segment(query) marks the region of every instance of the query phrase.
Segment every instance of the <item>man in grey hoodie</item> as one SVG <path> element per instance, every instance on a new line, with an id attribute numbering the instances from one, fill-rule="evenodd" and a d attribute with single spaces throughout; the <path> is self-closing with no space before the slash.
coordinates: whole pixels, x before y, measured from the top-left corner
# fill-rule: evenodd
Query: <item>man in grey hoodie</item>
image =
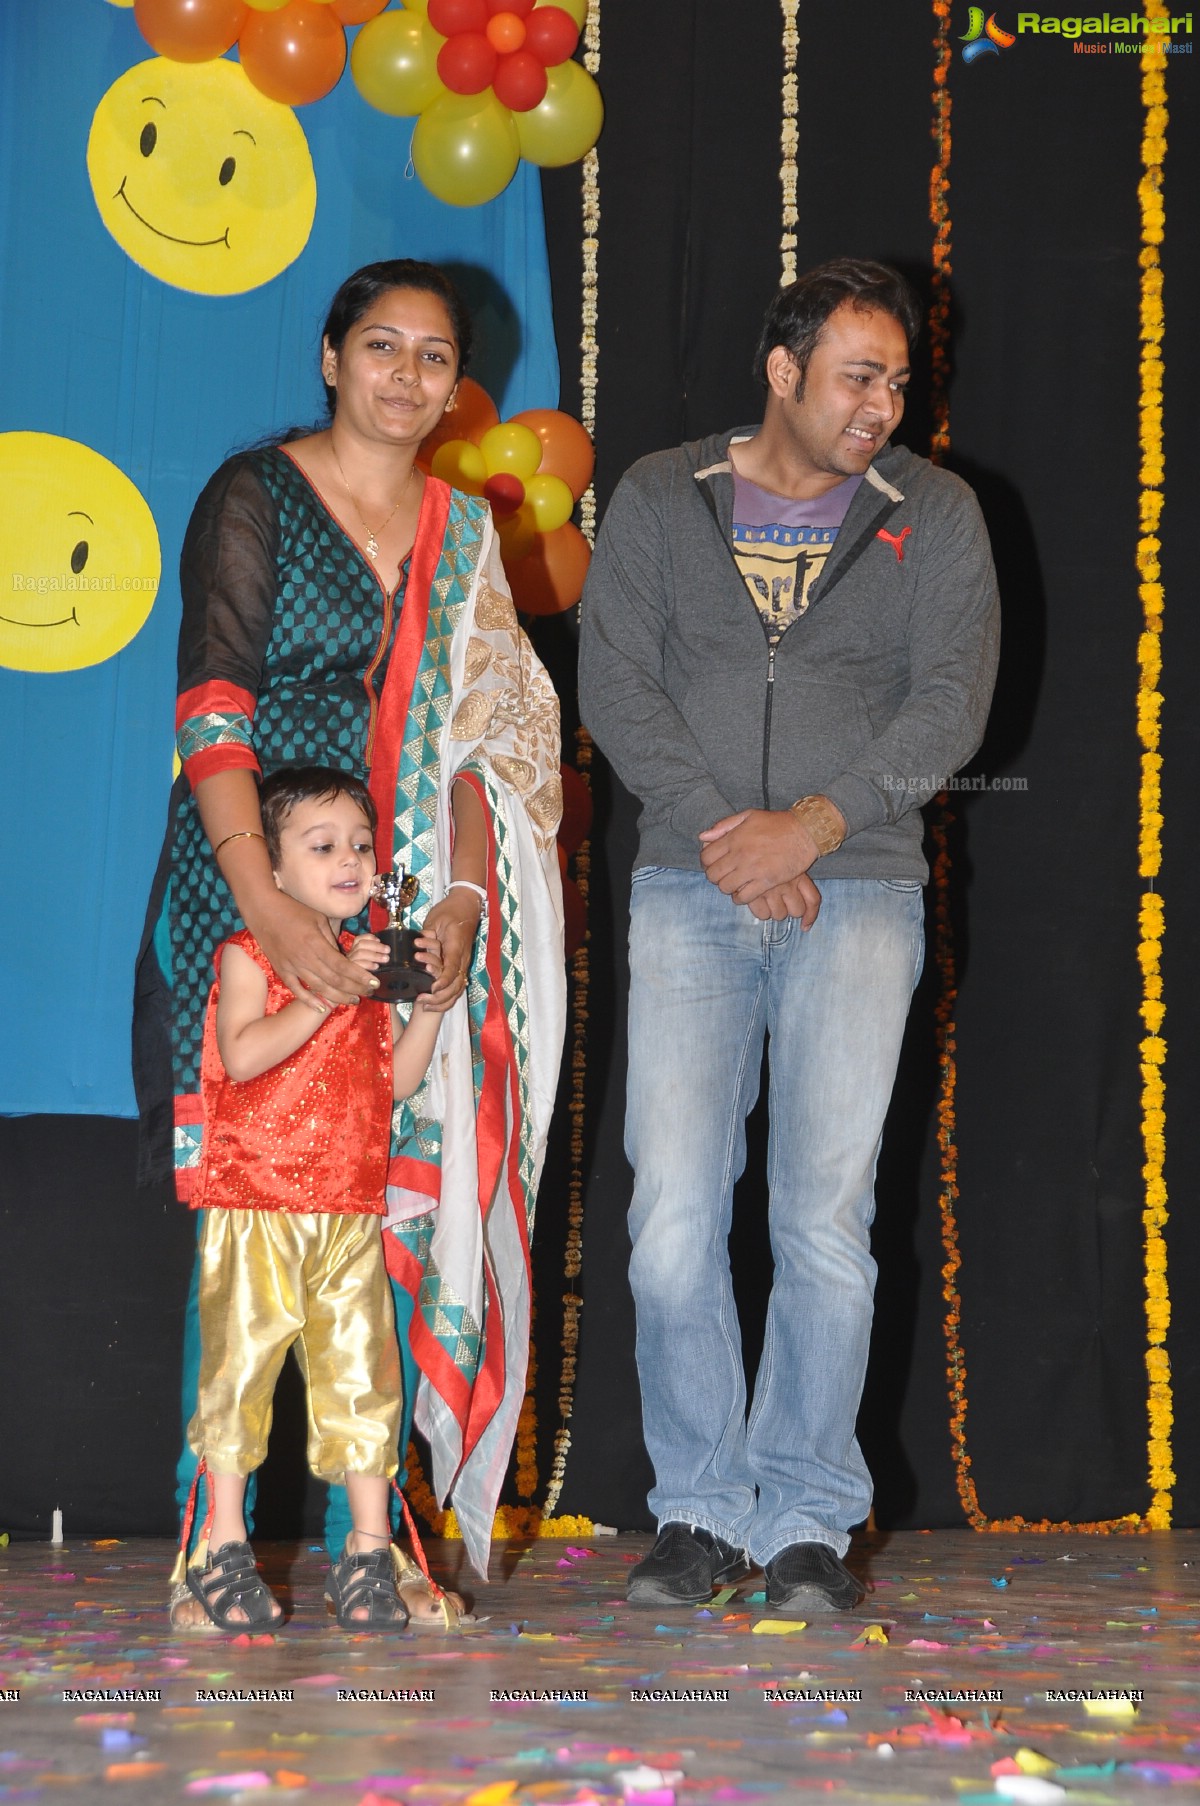
<path id="1" fill-rule="evenodd" d="M 920 808 L 979 747 L 997 665 L 998 607 L 987 535 L 974 495 L 958 478 L 888 441 L 901 418 L 920 304 L 895 270 L 850 259 L 821 266 L 778 294 L 766 315 L 755 368 L 767 394 L 762 424 L 641 459 L 621 481 L 605 517 L 583 597 L 580 684 L 583 720 L 642 810 L 631 903 L 627 1151 L 636 1176 L 630 1214 L 638 1364 L 659 1538 L 629 1577 L 635 1605 L 694 1604 L 761 1564 L 772 1607 L 792 1616 L 853 1607 L 863 1591 L 840 1559 L 870 1507 L 871 1482 L 854 1433 L 869 1344 L 875 1271 L 869 1245 L 875 1168 L 909 1003 L 922 964 L 924 863 Z M 770 1033 L 769 1223 L 775 1267 L 750 1415 L 727 1252 L 734 1184 L 745 1162 L 745 1121 L 757 1095 L 764 1034 Z"/>

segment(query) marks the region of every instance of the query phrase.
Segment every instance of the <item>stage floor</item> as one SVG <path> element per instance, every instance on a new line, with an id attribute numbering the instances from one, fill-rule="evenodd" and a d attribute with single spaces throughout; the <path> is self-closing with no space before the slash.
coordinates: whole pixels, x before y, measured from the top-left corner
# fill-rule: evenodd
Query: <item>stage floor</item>
<path id="1" fill-rule="evenodd" d="M 151 1801 L 208 1796 L 372 1806 L 626 1801 L 651 1806 L 785 1799 L 818 1790 L 852 1801 L 1070 1801 L 1161 1800 L 1163 1786 L 1200 1786 L 1200 1531 L 1129 1537 L 1005 1536 L 943 1531 L 862 1538 L 850 1558 L 873 1588 L 860 1610 L 797 1626 L 766 1614 L 756 1579 L 706 1610 L 633 1611 L 624 1603 L 623 1576 L 651 1539 L 628 1536 L 494 1546 L 489 1585 L 470 1585 L 478 1623 L 455 1637 L 346 1635 L 323 1612 L 323 1556 L 311 1546 L 267 1545 L 258 1552 L 291 1617 L 273 1641 L 170 1635 L 162 1604 L 172 1550 L 156 1541 L 13 1545 L 0 1551 L 0 1801 Z M 432 1545 L 434 1572 L 456 1575 L 462 1545 Z"/>

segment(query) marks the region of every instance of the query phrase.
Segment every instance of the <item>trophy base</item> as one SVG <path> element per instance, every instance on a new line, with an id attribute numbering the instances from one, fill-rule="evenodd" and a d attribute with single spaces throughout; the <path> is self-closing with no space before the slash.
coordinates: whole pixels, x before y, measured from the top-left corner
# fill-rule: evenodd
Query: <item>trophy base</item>
<path id="1" fill-rule="evenodd" d="M 371 994 L 372 1000 L 383 1003 L 408 1002 L 433 989 L 434 975 L 415 961 L 416 931 L 409 929 L 388 928 L 378 931 L 378 936 L 389 949 L 389 960 L 374 971 L 379 985 Z"/>

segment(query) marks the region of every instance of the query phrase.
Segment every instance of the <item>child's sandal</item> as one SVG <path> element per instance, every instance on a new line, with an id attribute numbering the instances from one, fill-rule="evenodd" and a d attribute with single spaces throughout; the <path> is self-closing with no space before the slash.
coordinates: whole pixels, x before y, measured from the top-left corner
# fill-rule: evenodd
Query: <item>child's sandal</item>
<path id="1" fill-rule="evenodd" d="M 330 1569 L 325 1597 L 335 1611 L 339 1626 L 349 1631 L 404 1630 L 410 1615 L 398 1594 L 392 1548 L 388 1546 L 363 1554 L 346 1551 Z M 365 1616 L 356 1617 L 352 1614 L 366 1606 Z"/>
<path id="2" fill-rule="evenodd" d="M 282 1623 L 282 1614 L 277 1601 L 258 1574 L 252 1549 L 247 1541 L 232 1541 L 210 1554 L 204 1567 L 189 1568 L 185 1576 L 188 1590 L 200 1603 L 210 1621 L 220 1629 L 234 1631 L 273 1630 Z M 241 1618 L 232 1618 L 231 1613 L 240 1609 Z"/>

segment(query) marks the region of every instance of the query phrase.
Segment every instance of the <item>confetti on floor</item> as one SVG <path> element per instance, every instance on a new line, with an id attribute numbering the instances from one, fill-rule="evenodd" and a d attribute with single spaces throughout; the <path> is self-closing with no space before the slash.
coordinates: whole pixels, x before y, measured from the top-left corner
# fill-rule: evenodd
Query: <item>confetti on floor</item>
<path id="1" fill-rule="evenodd" d="M 790 1621 L 767 1611 L 760 1576 L 706 1608 L 645 1614 L 624 1606 L 624 1576 L 651 1539 L 620 1535 L 584 1545 L 496 1545 L 487 1587 L 460 1572 L 461 1544 L 431 1545 L 434 1572 L 471 1596 L 476 1622 L 455 1636 L 342 1634 L 323 1610 L 324 1558 L 311 1546 L 267 1545 L 258 1554 L 289 1615 L 279 1635 L 171 1636 L 162 1602 L 172 1553 L 167 1543 L 69 1540 L 63 1549 L 17 1541 L 0 1550 L 0 1806 L 17 1801 L 96 1806 L 142 1800 L 311 1801 L 313 1806 L 732 1806 L 830 1793 L 849 1805 L 939 1801 L 1114 1806 L 1200 1785 L 1200 1604 L 1194 1587 L 1200 1532 L 1175 1532 L 1123 1539 L 1005 1537 L 941 1530 L 863 1538 L 850 1557 L 872 1589 L 859 1611 Z"/>

